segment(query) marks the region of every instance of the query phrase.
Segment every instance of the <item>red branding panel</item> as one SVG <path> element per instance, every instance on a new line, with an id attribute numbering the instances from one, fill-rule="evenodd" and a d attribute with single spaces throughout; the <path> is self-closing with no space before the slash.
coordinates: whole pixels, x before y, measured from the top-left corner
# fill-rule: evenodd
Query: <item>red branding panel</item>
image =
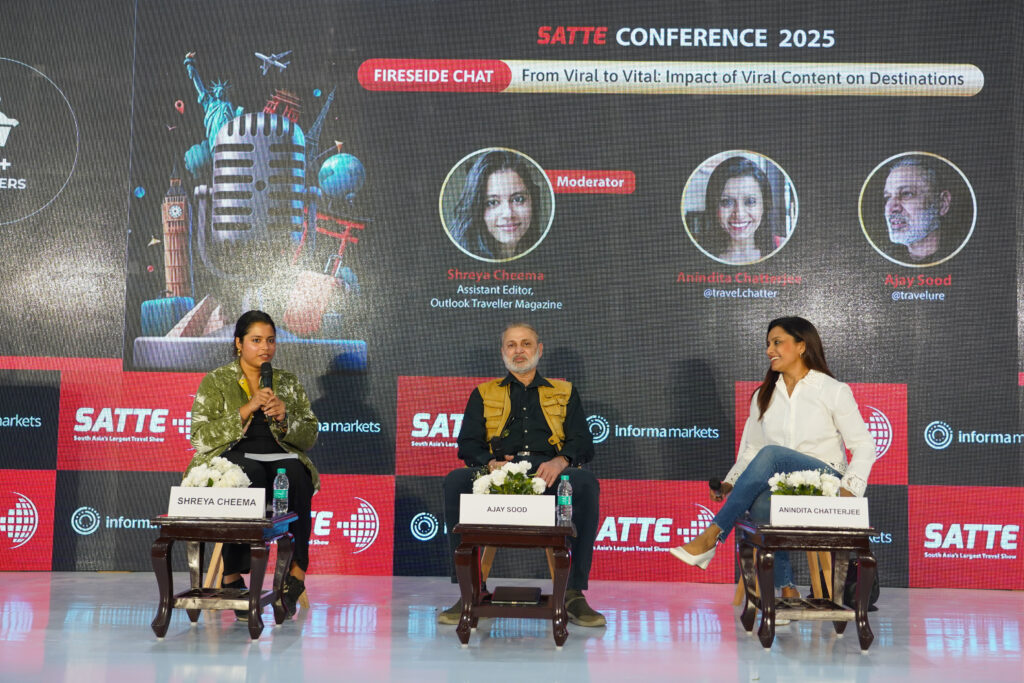
<path id="1" fill-rule="evenodd" d="M 909 583 L 911 587 L 939 587 L 1024 590 L 1024 489 L 926 486 L 910 486 L 908 493 L 908 517 Z"/>
<path id="2" fill-rule="evenodd" d="M 310 544 L 310 568 L 317 574 L 379 575 L 391 576 L 392 565 L 395 489 L 394 477 L 375 475 L 321 475 L 321 490 L 312 500 L 312 530 Z"/>
<path id="3" fill-rule="evenodd" d="M 399 376 L 398 381 L 396 440 L 396 475 L 442 476 L 463 464 L 457 454 L 457 439 L 462 424 L 463 414 L 470 394 L 478 385 L 492 378 L 440 377 L 417 377 Z"/>
<path id="4" fill-rule="evenodd" d="M 905 384 L 869 384 L 849 383 L 861 414 L 876 443 L 876 459 L 868 481 L 873 484 L 907 484 L 907 389 Z M 749 415 L 751 397 L 761 382 L 746 381 L 736 383 L 736 447 L 738 451 L 743 428 Z"/>
<path id="5" fill-rule="evenodd" d="M 90 370 L 86 368 L 69 368 L 62 371 L 57 463 L 60 469 L 93 470 L 183 471 L 193 454 L 189 440 L 191 425 L 191 408 L 202 373 L 151 373 Z"/>
<path id="6" fill-rule="evenodd" d="M 612 170 L 551 170 L 546 172 L 556 193 L 615 194 L 632 194 L 635 189 L 635 175 L 632 171 Z"/>
<path id="7" fill-rule="evenodd" d="M 716 555 L 706 570 L 688 566 L 669 554 L 669 548 L 687 543 L 709 525 L 721 504 L 711 502 L 707 486 L 705 482 L 603 480 L 601 484 L 600 505 L 600 518 L 591 573 L 591 579 L 614 580 L 677 581 L 711 583 L 731 583 L 734 579 L 734 544 L 732 536 L 724 543 L 719 545 Z"/>
<path id="8" fill-rule="evenodd" d="M 499 60 L 448 60 L 414 59 L 370 59 L 361 64 L 358 71 L 358 81 L 365 89 L 373 91 L 436 92 L 500 92 L 508 86 L 511 80 L 511 71 L 505 63 Z"/>
<path id="9" fill-rule="evenodd" d="M 52 554 L 56 471 L 32 470 L 0 470 L 0 510 L 0 571 L 28 571 L 35 570 L 50 571 Z"/>

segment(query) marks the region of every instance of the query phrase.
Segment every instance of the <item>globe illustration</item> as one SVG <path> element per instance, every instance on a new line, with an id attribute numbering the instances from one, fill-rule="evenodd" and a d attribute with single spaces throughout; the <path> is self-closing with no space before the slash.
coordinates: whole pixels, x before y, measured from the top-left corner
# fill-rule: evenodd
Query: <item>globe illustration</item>
<path id="1" fill-rule="evenodd" d="M 694 505 L 698 510 L 697 517 L 690 522 L 689 527 L 685 527 L 681 529 L 684 544 L 688 543 L 701 534 L 712 522 L 714 518 L 714 513 L 709 509 L 702 505 L 694 503 Z"/>
<path id="2" fill-rule="evenodd" d="M 880 409 L 870 406 L 865 406 L 869 414 L 866 421 L 868 429 L 875 442 L 876 448 L 876 459 L 882 457 L 887 452 L 891 445 L 893 436 L 892 431 L 892 427 L 886 415 Z"/>
<path id="3" fill-rule="evenodd" d="M 21 493 L 15 493 L 17 500 L 13 508 L 8 509 L 5 516 L 0 517 L 0 529 L 13 544 L 12 549 L 25 544 L 31 539 L 38 527 L 39 521 L 38 512 L 32 501 Z"/>
<path id="4" fill-rule="evenodd" d="M 365 181 L 365 170 L 360 160 L 351 154 L 340 153 L 330 157 L 323 162 L 318 175 L 319 186 L 325 195 L 333 200 L 343 200 L 351 202 L 362 187 Z"/>
<path id="5" fill-rule="evenodd" d="M 342 531 L 343 535 L 351 541 L 355 549 L 353 553 L 359 553 L 371 546 L 376 539 L 379 531 L 379 518 L 373 506 L 366 500 L 356 497 L 355 499 L 359 504 L 356 512 L 350 515 L 349 521 L 339 521 L 337 525 Z"/>

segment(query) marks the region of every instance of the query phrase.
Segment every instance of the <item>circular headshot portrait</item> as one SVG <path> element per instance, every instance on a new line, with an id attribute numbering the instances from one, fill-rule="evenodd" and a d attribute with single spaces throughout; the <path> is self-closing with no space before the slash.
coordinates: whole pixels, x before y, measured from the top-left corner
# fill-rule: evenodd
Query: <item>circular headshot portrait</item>
<path id="1" fill-rule="evenodd" d="M 551 227 L 554 214 L 554 192 L 549 179 L 541 167 L 529 157 L 514 150 L 502 148 L 489 148 L 467 155 L 450 171 L 441 190 L 440 201 L 441 220 L 448 236 L 463 252 L 479 260 L 494 262 L 514 260 L 530 252 L 542 242 Z"/>
<path id="2" fill-rule="evenodd" d="M 926 267 L 940 264 L 956 255 L 969 240 L 975 225 L 977 209 L 973 188 L 960 170 L 947 159 L 925 152 L 907 152 L 886 159 L 873 170 L 862 187 L 859 204 L 859 212 L 862 229 L 869 242 L 879 254 L 895 264 L 913 267 Z"/>
<path id="3" fill-rule="evenodd" d="M 704 162 L 690 175 L 683 192 L 681 206 L 684 227 L 695 246 L 713 260 L 730 265 L 747 265 L 767 259 L 784 246 L 794 231 L 798 214 L 798 201 L 794 186 L 785 171 L 769 158 L 751 151 L 729 151 L 715 155 Z"/>

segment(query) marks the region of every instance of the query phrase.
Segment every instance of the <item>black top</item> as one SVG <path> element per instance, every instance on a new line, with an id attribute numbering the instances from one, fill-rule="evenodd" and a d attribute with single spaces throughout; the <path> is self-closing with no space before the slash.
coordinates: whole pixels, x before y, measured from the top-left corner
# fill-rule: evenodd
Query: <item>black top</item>
<path id="1" fill-rule="evenodd" d="M 265 415 L 262 410 L 257 410 L 252 414 L 252 418 L 243 438 L 230 449 L 235 452 L 261 454 L 282 453 L 286 452 L 275 440 L 271 431 Z"/>
<path id="2" fill-rule="evenodd" d="M 510 373 L 501 382 L 501 386 L 509 386 L 511 408 L 510 415 L 498 438 L 499 453 L 512 455 L 528 450 L 535 465 L 559 455 L 567 457 L 571 465 L 579 465 L 590 461 L 594 454 L 592 439 L 576 388 L 572 388 L 564 420 L 565 441 L 560 452 L 548 442 L 551 432 L 541 408 L 538 387 L 553 385 L 537 373 L 529 386 L 525 386 Z M 482 398 L 479 389 L 474 389 L 468 401 L 458 439 L 458 456 L 470 466 L 482 466 L 495 457 L 488 445 Z"/>

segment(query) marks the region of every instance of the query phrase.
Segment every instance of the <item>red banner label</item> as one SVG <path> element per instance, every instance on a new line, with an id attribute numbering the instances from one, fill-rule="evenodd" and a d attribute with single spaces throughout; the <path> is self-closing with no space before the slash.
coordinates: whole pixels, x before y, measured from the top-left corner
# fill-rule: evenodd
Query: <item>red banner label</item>
<path id="1" fill-rule="evenodd" d="M 0 486 L 0 571 L 50 571 L 52 555 L 56 472 L 33 470 L 0 470 L 0 479 L 5 483 Z"/>
<path id="2" fill-rule="evenodd" d="M 908 514 L 909 586 L 914 587 L 939 587 L 1024 590 L 1024 537 L 1021 532 L 1024 521 L 1024 490 L 1017 488 L 997 488 L 910 486 L 908 493 Z"/>
<path id="3" fill-rule="evenodd" d="M 365 89 L 373 91 L 430 92 L 502 92 L 511 82 L 511 71 L 505 63 L 499 60 L 444 60 L 422 59 L 370 59 L 361 64 L 358 71 L 358 81 Z"/>
<path id="4" fill-rule="evenodd" d="M 415 377 L 399 376 L 398 381 L 396 440 L 396 475 L 444 476 L 452 470 L 463 465 L 457 454 L 457 438 L 461 429 L 464 410 L 471 392 L 480 384 L 492 378 L 444 377 Z"/>
<path id="5" fill-rule="evenodd" d="M 312 500 L 312 528 L 310 544 L 310 564 L 312 571 L 318 574 L 375 575 L 391 576 L 392 562 L 395 492 L 394 477 L 375 475 L 326 475 L 321 475 L 321 490 Z"/>
<path id="6" fill-rule="evenodd" d="M 613 170 L 551 170 L 546 171 L 555 193 L 614 194 L 632 194 L 635 189 L 635 175 L 633 171 Z"/>

